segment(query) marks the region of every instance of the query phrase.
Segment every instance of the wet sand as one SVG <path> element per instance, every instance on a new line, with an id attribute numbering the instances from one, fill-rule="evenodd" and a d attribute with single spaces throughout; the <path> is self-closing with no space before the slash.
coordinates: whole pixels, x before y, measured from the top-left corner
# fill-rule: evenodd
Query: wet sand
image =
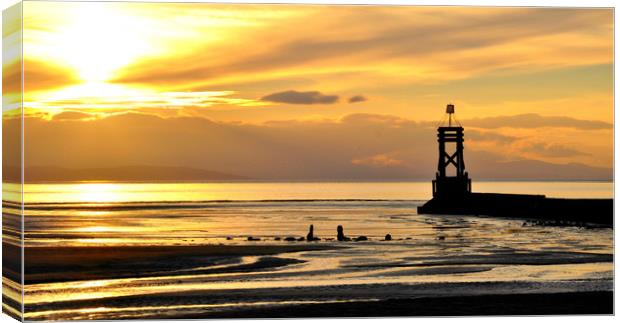
<path id="1" fill-rule="evenodd" d="M 125 318 L 142 319 L 270 318 L 340 317 L 423 316 L 502 315 L 601 314 L 613 314 L 613 292 L 609 289 L 590 291 L 566 291 L 577 286 L 567 284 L 554 291 L 541 292 L 543 286 L 535 283 L 513 282 L 498 282 L 494 283 L 437 283 L 417 285 L 384 284 L 303 288 L 292 288 L 217 290 L 165 293 L 89 299 L 27 305 L 27 311 L 43 314 L 52 309 L 54 313 L 46 319 L 57 320 L 75 319 L 76 309 L 96 310 L 89 316 L 78 316 L 77 319 L 103 319 L 107 314 L 95 312 L 98 308 L 121 309 Z M 185 309 L 153 308 L 149 312 L 140 309 L 147 304 L 167 304 L 173 307 L 182 305 Z M 32 317 L 35 321 L 40 317 Z"/>
<path id="2" fill-rule="evenodd" d="M 524 294 L 470 296 L 448 297 L 429 297 L 414 299 L 394 299 L 377 301 L 347 302 L 316 304 L 306 304 L 287 306 L 276 306 L 237 311 L 214 313 L 211 317 L 203 314 L 192 316 L 169 317 L 190 319 L 207 318 L 288 318 L 311 317 L 379 317 L 412 316 L 458 316 L 481 315 L 549 315 L 590 314 L 613 314 L 613 292 L 609 291 L 591 292 Z"/>
<path id="3" fill-rule="evenodd" d="M 207 203 L 198 208 L 186 208 L 173 203 L 166 209 L 122 210 L 32 210 L 27 225 L 25 306 L 28 320 L 94 320 L 164 318 L 366 316 L 421 315 L 611 313 L 606 305 L 613 292 L 613 229 L 534 226 L 515 220 L 461 216 L 421 215 L 414 213 L 418 204 L 408 201 L 376 201 L 358 202 L 318 201 L 308 202 Z M 353 238 L 364 234 L 370 240 L 361 242 L 325 241 L 335 237 L 337 225 L 344 225 L 344 234 Z M 324 239 L 318 242 L 282 241 L 283 236 L 304 237 L 310 224 L 314 224 L 314 234 Z M 392 241 L 383 241 L 387 232 L 391 234 Z M 248 241 L 249 236 L 262 241 Z"/>
<path id="4" fill-rule="evenodd" d="M 169 271 L 190 267 L 194 263 L 198 263 L 202 266 L 208 265 L 229 264 L 238 260 L 244 256 L 264 256 L 297 252 L 336 249 L 344 247 L 329 245 L 321 245 L 310 243 L 300 243 L 296 244 L 270 245 L 203 245 L 181 246 L 115 246 L 95 247 L 91 246 L 77 247 L 25 247 L 25 257 L 27 265 L 25 269 L 25 280 L 27 284 L 64 281 L 87 280 L 133 277 L 147 277 L 162 271 Z M 236 271 L 249 271 L 265 268 L 284 266 L 296 262 L 296 259 L 277 258 L 273 257 L 251 265 L 238 265 Z M 161 264 L 145 268 L 144 263 Z M 215 273 L 215 270 L 206 270 L 202 273 Z M 236 270 L 228 267 L 228 272 Z"/>
<path id="5" fill-rule="evenodd" d="M 611 254 L 550 251 L 524 253 L 506 250 L 497 254 L 483 254 L 464 256 L 451 255 L 415 257 L 402 255 L 398 261 L 364 257 L 350 259 L 346 254 L 358 254 L 368 248 L 388 247 L 393 252 L 424 248 L 395 242 L 308 243 L 304 242 L 265 244 L 259 242 L 242 245 L 142 246 L 106 247 L 30 247 L 26 248 L 27 270 L 27 297 L 26 308 L 29 320 L 72 320 L 122 318 L 142 319 L 183 318 L 274 318 L 299 317 L 433 316 L 482 315 L 601 314 L 611 314 L 613 310 L 613 282 L 607 278 L 606 267 L 613 259 Z M 569 278 L 540 279 L 542 274 L 563 271 L 562 266 L 578 266 L 585 265 L 586 275 L 575 274 Z M 476 281 L 475 277 L 493 280 L 499 278 L 496 270 L 514 270 L 512 278 L 493 281 Z M 336 256 L 345 257 L 330 266 L 324 262 Z M 529 272 L 520 278 L 517 272 Z M 312 265 L 315 259 L 320 266 Z M 53 302 L 45 301 L 53 297 Z"/>

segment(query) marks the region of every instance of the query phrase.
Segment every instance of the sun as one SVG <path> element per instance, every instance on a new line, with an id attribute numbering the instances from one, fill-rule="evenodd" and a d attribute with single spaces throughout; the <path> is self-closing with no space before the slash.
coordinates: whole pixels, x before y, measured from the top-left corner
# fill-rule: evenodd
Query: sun
<path id="1" fill-rule="evenodd" d="M 53 14 L 57 20 L 47 24 L 51 29 L 33 29 L 46 35 L 31 35 L 40 42 L 31 42 L 27 44 L 30 53 L 40 56 L 39 58 L 60 63 L 71 68 L 77 77 L 84 83 L 100 83 L 112 79 L 118 70 L 130 64 L 153 50 L 149 40 L 148 33 L 152 27 L 147 19 L 142 19 L 133 12 L 125 10 L 114 4 L 102 2 L 98 3 L 89 2 L 87 3 L 73 3 L 62 10 Z"/>
<path id="2" fill-rule="evenodd" d="M 137 58 L 149 52 L 150 47 L 145 37 L 141 37 L 141 21 L 119 11 L 104 3 L 89 3 L 89 5 L 81 7 L 76 13 L 72 24 L 64 34 L 66 46 L 70 48 L 65 54 L 69 64 L 75 67 L 81 79 L 87 82 L 101 82 L 110 79 L 118 69 L 130 63 Z"/>

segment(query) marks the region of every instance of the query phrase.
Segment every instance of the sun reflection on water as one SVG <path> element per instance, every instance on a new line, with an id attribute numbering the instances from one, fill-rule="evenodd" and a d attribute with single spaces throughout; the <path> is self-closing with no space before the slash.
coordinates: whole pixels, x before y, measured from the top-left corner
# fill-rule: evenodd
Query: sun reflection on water
<path id="1" fill-rule="evenodd" d="M 76 193 L 76 198 L 81 202 L 110 202 L 119 201 L 121 193 L 120 188 L 118 184 L 106 183 L 87 183 L 85 184 L 75 184 L 80 186 L 74 190 Z"/>
<path id="2" fill-rule="evenodd" d="M 180 201 L 265 200 L 375 199 L 396 200 L 427 200 L 433 194 L 427 182 L 416 182 L 382 183 L 378 182 L 358 183 L 305 183 L 229 182 L 191 183 L 143 183 L 85 182 L 81 183 L 30 184 L 24 185 L 24 202 L 29 203 L 107 203 Z M 575 198 L 613 198 L 613 182 L 476 182 L 476 190 L 484 192 L 543 194 L 552 197 Z M 13 184 L 4 184 L 2 189 L 19 192 L 20 188 Z"/>

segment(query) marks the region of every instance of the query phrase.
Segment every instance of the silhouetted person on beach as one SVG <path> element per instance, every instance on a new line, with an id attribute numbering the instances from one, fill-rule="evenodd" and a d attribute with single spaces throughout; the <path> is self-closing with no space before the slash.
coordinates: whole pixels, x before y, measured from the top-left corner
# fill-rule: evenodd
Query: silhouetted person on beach
<path id="1" fill-rule="evenodd" d="M 343 230 L 343 226 L 342 225 L 338 225 L 337 230 L 337 240 L 340 241 L 350 241 L 350 238 L 346 237 L 344 234 Z"/>

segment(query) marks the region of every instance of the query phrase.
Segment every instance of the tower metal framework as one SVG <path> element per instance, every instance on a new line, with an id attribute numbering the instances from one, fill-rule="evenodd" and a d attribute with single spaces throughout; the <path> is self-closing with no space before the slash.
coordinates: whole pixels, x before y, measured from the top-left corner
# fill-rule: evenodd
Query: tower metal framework
<path id="1" fill-rule="evenodd" d="M 436 178 L 433 182 L 433 196 L 443 198 L 456 198 L 465 196 L 471 192 L 471 179 L 469 179 L 468 174 L 465 170 L 464 155 L 464 129 L 458 122 L 456 127 L 452 125 L 453 114 L 456 112 L 453 104 L 448 104 L 445 111 L 448 115 L 448 126 L 440 125 L 437 130 L 439 154 Z M 455 176 L 449 176 L 447 172 L 453 166 L 455 170 Z M 452 145 L 454 142 L 454 149 L 450 149 Z"/>

